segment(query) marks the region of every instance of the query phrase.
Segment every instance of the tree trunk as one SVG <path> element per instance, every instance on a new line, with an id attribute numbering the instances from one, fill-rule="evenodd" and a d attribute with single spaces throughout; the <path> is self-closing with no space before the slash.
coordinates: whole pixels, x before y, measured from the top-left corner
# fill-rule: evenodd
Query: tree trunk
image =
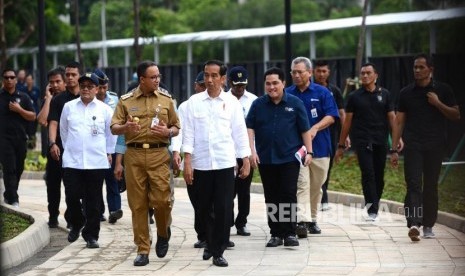
<path id="1" fill-rule="evenodd" d="M 139 45 L 140 29 L 140 5 L 139 0 L 133 0 L 134 18 L 134 46 L 133 44 L 135 54 L 136 64 L 139 64 L 141 60 L 141 46 Z"/>
<path id="2" fill-rule="evenodd" d="M 357 77 L 360 72 L 363 57 L 364 53 L 365 38 L 366 28 L 366 24 L 365 24 L 369 0 L 364 0 L 364 2 L 362 14 L 362 22 L 360 28 L 359 38 L 357 47 L 357 51 L 355 68 L 355 77 Z"/>
<path id="3" fill-rule="evenodd" d="M 74 5 L 75 25 L 76 43 L 77 49 L 78 61 L 80 64 L 82 69 L 85 70 L 84 62 L 81 47 L 80 30 L 79 11 L 79 0 L 74 0 Z"/>

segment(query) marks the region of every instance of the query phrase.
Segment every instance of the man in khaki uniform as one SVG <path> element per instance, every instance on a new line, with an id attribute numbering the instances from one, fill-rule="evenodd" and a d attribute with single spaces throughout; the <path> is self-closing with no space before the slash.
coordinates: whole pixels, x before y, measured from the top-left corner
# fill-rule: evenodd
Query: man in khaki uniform
<path id="1" fill-rule="evenodd" d="M 178 134 L 180 127 L 180 123 L 176 113 L 174 104 L 169 94 L 159 89 L 161 75 L 156 64 L 151 61 L 144 61 L 138 65 L 137 70 L 139 81 L 139 86 L 131 92 L 122 96 L 117 106 L 112 119 L 111 128 L 114 135 L 124 134 L 127 147 L 125 155 L 125 173 L 129 206 L 132 212 L 132 218 L 134 241 L 138 248 L 138 254 L 134 262 L 134 266 L 146 266 L 149 262 L 150 240 L 147 216 L 149 208 L 154 208 L 157 232 L 156 254 L 161 258 L 166 255 L 168 248 L 168 242 L 171 234 L 170 230 L 172 205 L 170 197 L 171 191 L 169 183 L 170 173 L 170 157 L 167 146 L 170 138 Z"/>

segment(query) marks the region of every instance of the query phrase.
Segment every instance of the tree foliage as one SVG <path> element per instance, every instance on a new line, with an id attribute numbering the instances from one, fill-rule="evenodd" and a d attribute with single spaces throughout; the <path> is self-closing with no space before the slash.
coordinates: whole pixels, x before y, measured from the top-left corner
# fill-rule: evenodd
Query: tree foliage
<path id="1" fill-rule="evenodd" d="M 140 0 L 140 37 L 158 37 L 168 34 L 274 26 L 284 24 L 284 0 L 279 0 L 147 0 Z M 373 55 L 395 55 L 429 51 L 429 25 L 425 23 L 379 26 L 372 29 Z M 5 27 L 6 47 L 35 47 L 38 43 L 37 16 L 37 1 L 19 0 L 3 0 Z M 359 0 L 291 0 L 292 23 L 299 23 L 346 17 L 360 16 L 362 13 Z M 75 43 L 74 25 L 75 19 L 71 7 L 74 0 L 46 0 L 46 40 L 48 45 Z M 358 27 L 316 33 L 317 58 L 354 57 L 356 52 L 358 33 Z M 106 39 L 130 38 L 134 37 L 134 22 L 133 1 L 105 0 L 106 12 Z M 444 8 L 463 5 L 462 0 L 371 0 L 371 14 Z M 79 5 L 80 38 L 82 42 L 97 41 L 102 38 L 101 27 L 101 13 L 102 1 L 80 0 Z M 465 20 L 456 20 L 451 22 L 440 22 L 436 23 L 438 36 L 437 52 L 460 51 L 465 45 L 463 36 L 456 36 Z M 259 38 L 230 40 L 230 61 L 243 62 L 261 60 L 263 55 L 263 40 Z M 210 58 L 223 57 L 223 43 L 217 41 L 193 42 L 194 63 Z M 161 63 L 180 63 L 186 61 L 186 44 L 160 45 Z M 292 43 L 293 55 L 309 55 L 309 34 L 293 34 Z M 284 41 L 282 36 L 269 37 L 271 59 L 281 59 L 284 55 Z M 113 66 L 122 66 L 124 62 L 124 51 L 120 49 L 109 49 L 109 63 Z M 143 59 L 153 59 L 155 41 L 150 45 L 145 45 L 141 53 Z M 86 64 L 94 64 L 98 56 L 98 50 L 85 52 Z M 28 67 L 32 62 L 31 56 L 19 56 L 20 65 Z M 74 58 L 74 54 L 63 53 L 60 57 Z M 131 61 L 135 60 L 134 51 L 131 50 Z"/>

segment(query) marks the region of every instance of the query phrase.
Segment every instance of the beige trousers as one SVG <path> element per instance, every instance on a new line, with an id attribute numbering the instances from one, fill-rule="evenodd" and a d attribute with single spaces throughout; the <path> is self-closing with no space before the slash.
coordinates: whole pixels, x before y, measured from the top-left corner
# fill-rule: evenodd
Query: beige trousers
<path id="1" fill-rule="evenodd" d="M 314 158 L 309 166 L 300 168 L 299 176 L 297 186 L 297 222 L 309 222 L 317 220 L 317 215 L 318 207 L 321 201 L 322 192 L 321 188 L 326 180 L 330 162 L 330 157 L 324 157 L 322 158 Z"/>
<path id="2" fill-rule="evenodd" d="M 150 250 L 150 237 L 147 216 L 149 208 L 154 208 L 155 218 L 157 230 L 157 235 L 168 238 L 168 228 L 171 224 L 171 219 L 172 201 L 171 203 L 172 190 L 170 186 L 170 173 L 169 169 L 170 161 L 170 157 L 167 148 L 153 149 L 136 149 L 128 147 L 124 157 L 127 189 L 128 203 L 132 213 L 132 218 L 134 241 L 138 248 L 137 250 L 138 254 L 149 254 Z"/>

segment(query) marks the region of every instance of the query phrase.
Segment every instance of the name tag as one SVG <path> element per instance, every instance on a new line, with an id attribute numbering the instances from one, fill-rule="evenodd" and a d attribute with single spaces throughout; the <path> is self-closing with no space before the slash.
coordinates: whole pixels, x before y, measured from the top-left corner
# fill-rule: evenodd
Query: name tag
<path id="1" fill-rule="evenodd" d="M 94 136 L 98 135 L 98 127 L 94 124 L 93 126 L 92 124 L 91 131 L 92 136 Z"/>
<path id="2" fill-rule="evenodd" d="M 318 116 L 316 108 L 312 108 L 314 109 L 311 109 L 311 114 L 312 118 L 317 118 Z"/>

